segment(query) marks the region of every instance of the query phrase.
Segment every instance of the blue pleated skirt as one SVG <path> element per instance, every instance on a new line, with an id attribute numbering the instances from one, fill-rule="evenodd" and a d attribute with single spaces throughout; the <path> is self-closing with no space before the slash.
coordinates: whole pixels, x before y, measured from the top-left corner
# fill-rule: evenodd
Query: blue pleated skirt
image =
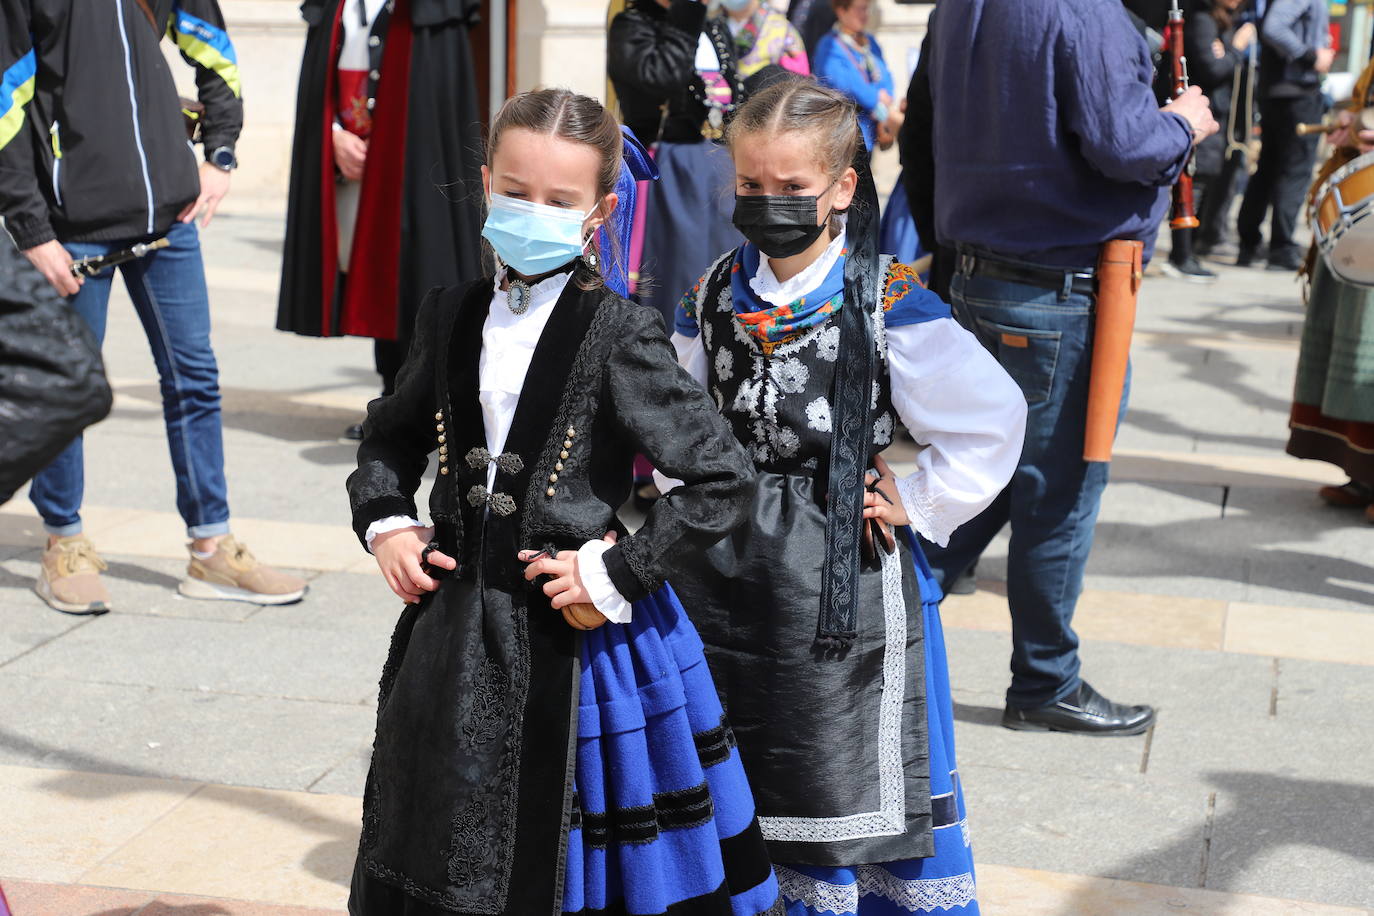
<path id="1" fill-rule="evenodd" d="M 634 605 L 631 624 L 606 625 L 587 633 L 583 644 L 575 775 L 575 797 L 568 843 L 564 907 L 567 913 L 654 916 L 683 912 L 746 916 L 782 913 L 778 886 L 755 815 L 753 799 L 703 653 L 703 644 L 673 592 L 666 587 Z"/>
<path id="2" fill-rule="evenodd" d="M 935 854 L 928 858 L 839 868 L 776 864 L 776 872 L 788 916 L 910 916 L 914 914 L 940 914 L 944 916 L 977 916 L 979 909 L 966 810 L 956 764 L 953 710 L 947 660 L 939 607 L 941 593 L 919 547 L 906 528 L 922 599 L 925 659 L 926 709 L 929 729 L 930 775 Z"/>

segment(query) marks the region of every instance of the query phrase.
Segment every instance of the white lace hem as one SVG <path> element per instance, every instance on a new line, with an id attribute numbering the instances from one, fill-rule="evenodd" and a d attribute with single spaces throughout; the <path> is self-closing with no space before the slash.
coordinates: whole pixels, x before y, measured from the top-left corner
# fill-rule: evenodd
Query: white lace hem
<path id="1" fill-rule="evenodd" d="M 775 869 L 782 895 L 788 903 L 800 903 L 822 914 L 829 913 L 838 916 L 851 916 L 858 913 L 860 900 L 864 896 L 876 896 L 912 913 L 925 913 L 967 906 L 976 900 L 976 884 L 973 874 L 967 873 L 936 879 L 902 879 L 879 865 L 862 865 L 857 870 L 857 883 L 847 885 L 834 884 L 810 877 L 778 864 Z"/>

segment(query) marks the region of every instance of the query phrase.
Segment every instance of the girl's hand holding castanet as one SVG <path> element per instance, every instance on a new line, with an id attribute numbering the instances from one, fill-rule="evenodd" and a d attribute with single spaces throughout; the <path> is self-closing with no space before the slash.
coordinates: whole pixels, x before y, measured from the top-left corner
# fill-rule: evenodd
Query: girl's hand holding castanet
<path id="1" fill-rule="evenodd" d="M 606 619 L 594 605 L 582 579 L 577 551 L 564 550 L 551 557 L 547 552 L 526 550 L 520 552 L 519 559 L 528 564 L 524 575 L 527 581 L 533 581 L 543 575 L 550 579 L 541 587 L 554 609 L 561 611 L 566 621 L 576 629 L 591 630 L 606 623 Z M 614 544 L 618 536 L 615 531 L 608 531 L 603 539 Z"/>
<path id="2" fill-rule="evenodd" d="M 440 582 L 424 572 L 423 564 L 451 571 L 457 568 L 457 561 L 437 550 L 433 550 L 425 557 L 425 551 L 435 535 L 433 527 L 408 527 L 376 535 L 371 546 L 379 567 L 392 590 L 408 604 L 419 603 L 424 594 L 437 590 Z"/>

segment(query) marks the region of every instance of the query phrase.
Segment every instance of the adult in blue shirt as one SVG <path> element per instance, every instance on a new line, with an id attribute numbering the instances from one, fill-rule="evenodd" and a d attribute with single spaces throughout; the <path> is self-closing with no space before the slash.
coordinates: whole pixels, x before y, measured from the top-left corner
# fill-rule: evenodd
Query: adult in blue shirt
<path id="1" fill-rule="evenodd" d="M 950 583 L 979 556 L 1005 524 L 1012 524 L 1007 584 L 1013 631 L 1012 678 L 1002 722 L 1008 728 L 1106 734 L 1141 734 L 1154 720 L 1153 708 L 1113 703 L 1080 678 L 1077 637 L 1071 625 L 1109 466 L 1082 461 L 1095 297 L 1094 274 L 1100 244 L 1111 239 L 1143 239 L 1146 259 L 1169 201 L 1168 187 L 1179 177 L 1193 143 L 1218 129 L 1205 99 L 1196 88 L 1161 110 L 1152 91 L 1150 51 L 1118 0 L 941 0 L 933 12 L 913 94 L 929 94 L 909 107 L 909 137 L 928 137 L 926 154 L 911 157 L 922 197 L 932 197 L 937 237 L 958 252 L 950 293 L 955 310 L 1020 385 L 1030 406 L 1023 454 L 1013 480 L 988 510 L 953 534 L 947 546 L 926 548 L 938 579 Z"/>
<path id="2" fill-rule="evenodd" d="M 825 84 L 849 96 L 858 106 L 860 124 L 867 148 L 871 151 L 876 141 L 884 150 L 891 145 L 902 122 L 902 111 L 894 100 L 894 82 L 877 40 L 867 29 L 872 4 L 870 0 L 830 0 L 837 20 L 835 26 L 819 40 L 812 58 L 813 73 Z"/>

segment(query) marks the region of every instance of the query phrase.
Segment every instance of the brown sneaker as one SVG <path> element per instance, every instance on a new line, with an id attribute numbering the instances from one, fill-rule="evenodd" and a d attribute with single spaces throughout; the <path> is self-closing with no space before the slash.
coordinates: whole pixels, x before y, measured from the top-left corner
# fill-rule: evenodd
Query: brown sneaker
<path id="1" fill-rule="evenodd" d="M 187 597 L 210 600 L 237 600 L 263 605 L 289 604 L 301 600 L 308 587 L 305 580 L 259 563 L 245 545 L 229 535 L 220 540 L 215 554 L 207 559 L 201 559 L 193 554 L 188 569 L 188 578 L 179 585 L 179 593 Z"/>
<path id="2" fill-rule="evenodd" d="M 109 567 L 98 555 L 93 545 L 83 534 L 59 539 L 42 554 L 40 573 L 34 587 L 35 592 L 51 607 L 64 613 L 79 615 L 100 615 L 110 612 L 110 596 L 99 575 Z"/>

